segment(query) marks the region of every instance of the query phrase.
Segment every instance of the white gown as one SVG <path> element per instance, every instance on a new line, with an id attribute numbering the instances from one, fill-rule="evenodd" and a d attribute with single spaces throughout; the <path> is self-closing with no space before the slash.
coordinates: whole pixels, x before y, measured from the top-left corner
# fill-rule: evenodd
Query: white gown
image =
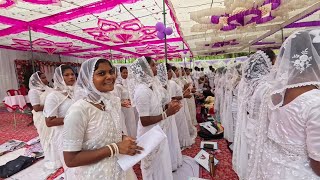
<path id="1" fill-rule="evenodd" d="M 127 108 L 125 107 L 121 107 L 122 112 L 124 117 L 124 120 L 126 128 L 127 135 L 132 137 L 136 138 L 137 134 L 137 128 L 138 118 L 136 115 L 135 111 L 135 107 L 131 107 Z M 120 84 L 117 84 L 116 87 L 119 92 L 119 96 L 118 97 L 122 100 L 129 99 L 129 93 L 126 87 Z"/>
<path id="2" fill-rule="evenodd" d="M 39 135 L 40 141 L 40 143 L 44 152 L 45 159 L 46 163 L 52 163 L 50 156 L 51 136 L 52 138 L 52 128 L 47 127 L 45 119 L 45 116 L 43 115 L 43 111 L 39 111 L 37 112 L 33 110 L 32 111 L 34 124 L 36 128 Z M 47 96 L 52 90 L 52 89 L 48 87 L 44 92 L 35 89 L 31 89 L 28 93 L 28 95 L 30 102 L 32 106 L 37 105 L 43 106 L 45 102 L 45 100 Z"/>
<path id="3" fill-rule="evenodd" d="M 141 161 L 141 166 L 142 176 L 144 180 L 173 180 L 171 160 L 168 142 L 166 138 L 154 151 Z M 156 116 L 162 113 L 162 105 L 157 96 L 150 88 L 143 84 L 139 84 L 135 89 L 134 99 L 136 107 L 140 117 L 149 116 Z M 167 127 L 169 123 L 167 119 L 155 124 L 147 126 L 142 126 L 141 119 L 138 123 L 137 137 L 141 136 L 149 130 L 156 125 L 160 125 L 160 123 L 165 123 Z M 167 135 L 167 128 L 163 129 Z"/>
<path id="4" fill-rule="evenodd" d="M 191 95 L 193 96 L 189 99 L 187 99 L 189 109 L 191 120 L 192 118 L 193 125 L 197 125 L 198 123 L 197 124 L 196 113 L 196 107 L 194 95 Z M 188 76 L 186 77 L 187 83 L 191 83 L 192 87 L 193 85 L 193 81 L 191 77 L 192 76 Z"/>
<path id="5" fill-rule="evenodd" d="M 193 140 L 191 138 L 189 130 L 185 112 L 183 107 L 174 115 L 175 117 L 176 126 L 178 130 L 178 136 L 181 148 L 182 147 L 188 147 L 192 145 L 193 144 Z M 182 92 L 182 88 L 174 81 L 173 80 L 169 80 L 168 82 L 168 86 L 171 90 L 172 92 L 175 88 L 176 94 L 176 96 L 183 96 Z"/>
<path id="6" fill-rule="evenodd" d="M 268 138 L 263 150 L 262 160 L 259 164 L 261 165 L 262 173 L 261 179 L 270 180 L 319 180 L 320 177 L 315 174 L 309 165 L 309 157 L 316 161 L 320 161 L 320 90 L 315 89 L 307 92 L 299 96 L 290 103 L 270 112 L 270 123 L 268 129 Z"/>
<path id="7" fill-rule="evenodd" d="M 71 106 L 65 118 L 63 142 L 63 151 L 71 151 L 92 150 L 104 147 L 113 143 L 117 143 L 122 140 L 122 136 L 120 118 L 120 100 L 118 99 L 112 102 L 104 102 L 110 105 L 105 112 L 97 108 L 85 100 L 79 100 Z M 112 179 L 116 180 L 133 179 L 137 179 L 132 169 L 128 170 L 126 174 L 120 167 L 117 162 L 117 157 L 110 157 L 102 159 L 98 162 L 88 165 L 70 168 L 66 175 L 72 180 L 106 179 L 107 180 Z"/>
<path id="8" fill-rule="evenodd" d="M 170 154 L 172 167 L 172 171 L 176 171 L 178 168 L 182 166 L 183 160 L 181 151 L 180 146 L 179 140 L 178 131 L 176 123 L 176 116 L 171 116 L 167 118 L 170 122 L 170 125 L 168 129 L 168 141 L 170 149 Z M 169 79 L 168 83 L 167 88 L 168 89 L 166 93 L 169 93 L 170 97 L 171 98 L 177 96 L 181 96 L 181 94 L 182 92 L 177 89 L 177 85 L 178 86 L 174 81 L 170 81 Z"/>
<path id="9" fill-rule="evenodd" d="M 64 95 L 57 91 L 52 91 L 47 97 L 45 101 L 44 112 L 45 117 L 53 117 L 64 118 L 70 106 L 74 103 L 72 99 L 68 98 Z M 63 125 L 60 126 L 49 127 L 52 129 L 51 145 L 50 148 L 50 160 L 51 158 L 53 163 L 54 161 L 53 168 L 55 169 L 63 166 L 66 172 L 68 168 L 65 164 L 63 154 L 62 143 Z"/>

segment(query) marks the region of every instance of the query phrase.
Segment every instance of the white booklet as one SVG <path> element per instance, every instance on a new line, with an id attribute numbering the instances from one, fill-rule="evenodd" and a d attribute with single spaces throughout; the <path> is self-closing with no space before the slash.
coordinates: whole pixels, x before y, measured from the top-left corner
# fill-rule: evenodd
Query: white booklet
<path id="1" fill-rule="evenodd" d="M 205 152 L 207 151 L 201 150 L 194 158 L 198 163 L 208 171 L 210 172 L 209 161 L 209 153 Z M 216 165 L 219 161 L 216 159 L 214 159 L 214 165 Z"/>
<path id="2" fill-rule="evenodd" d="M 167 138 L 165 133 L 163 131 L 159 125 L 157 125 L 137 139 L 136 141 L 138 146 L 142 147 L 145 149 L 140 153 L 142 154 L 136 154 L 135 156 L 123 155 L 118 155 L 118 163 L 123 170 L 126 171 L 132 167 L 144 158 L 150 153 L 166 138 Z"/>

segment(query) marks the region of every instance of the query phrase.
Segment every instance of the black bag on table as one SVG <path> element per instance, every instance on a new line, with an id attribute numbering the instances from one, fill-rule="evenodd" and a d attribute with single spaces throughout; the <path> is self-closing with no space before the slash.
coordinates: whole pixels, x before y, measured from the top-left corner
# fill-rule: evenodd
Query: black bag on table
<path id="1" fill-rule="evenodd" d="M 33 157 L 19 156 L 18 158 L 8 162 L 4 165 L 0 166 L 0 177 L 3 178 L 7 178 L 13 175 L 30 166 L 34 163 L 36 159 Z"/>

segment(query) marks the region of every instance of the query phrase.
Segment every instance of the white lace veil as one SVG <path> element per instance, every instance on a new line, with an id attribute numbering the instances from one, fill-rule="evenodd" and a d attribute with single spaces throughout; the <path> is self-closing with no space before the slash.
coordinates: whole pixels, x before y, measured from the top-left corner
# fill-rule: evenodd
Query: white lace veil
<path id="1" fill-rule="evenodd" d="M 30 78 L 29 81 L 29 88 L 31 89 L 35 89 L 41 91 L 45 91 L 47 87 L 42 81 L 38 74 L 38 73 L 42 73 L 40 71 L 36 71 L 38 72 L 33 73 Z"/>
<path id="2" fill-rule="evenodd" d="M 145 57 L 140 57 L 128 67 L 128 77 L 127 84 L 130 98 L 131 102 L 132 105 L 135 106 L 134 96 L 136 87 L 141 84 L 145 85 L 148 87 L 152 87 L 153 92 L 157 92 L 158 87 L 157 87 L 155 78 L 151 68 Z M 161 95 L 157 97 L 161 98 Z"/>
<path id="3" fill-rule="evenodd" d="M 168 79 L 166 64 L 162 63 L 161 63 L 157 65 L 157 76 L 156 76 L 160 82 L 163 87 L 167 85 Z"/>
<path id="4" fill-rule="evenodd" d="M 102 58 L 93 58 L 88 60 L 87 60 L 82 63 L 78 78 L 75 87 L 75 97 L 78 99 L 84 99 L 89 102 L 96 104 L 101 103 L 99 102 L 103 101 L 106 107 L 107 110 L 109 104 L 110 106 L 110 102 L 105 102 L 106 100 L 110 100 L 111 96 L 109 92 L 108 93 L 102 92 L 96 89 L 95 85 L 93 83 L 93 79 L 94 71 L 97 61 Z M 111 63 L 110 61 L 110 65 L 114 68 Z"/>
<path id="5" fill-rule="evenodd" d="M 275 66 L 275 71 L 271 75 L 271 96 L 269 105 L 271 109 L 275 109 L 282 106 L 283 104 L 286 89 L 310 85 L 320 86 L 320 55 L 319 57 L 320 50 L 319 45 L 320 29 L 315 29 L 313 30 L 307 30 L 301 31 L 294 33 L 286 39 L 282 46 L 280 50 L 280 54 L 277 59 Z"/>
<path id="6" fill-rule="evenodd" d="M 67 86 L 64 80 L 62 69 L 63 64 L 61 65 L 55 69 L 55 72 L 53 76 L 54 83 L 53 86 L 54 84 L 54 89 L 58 91 L 62 91 L 60 92 L 64 93 L 71 98 L 73 98 L 73 92 L 74 86 Z"/>

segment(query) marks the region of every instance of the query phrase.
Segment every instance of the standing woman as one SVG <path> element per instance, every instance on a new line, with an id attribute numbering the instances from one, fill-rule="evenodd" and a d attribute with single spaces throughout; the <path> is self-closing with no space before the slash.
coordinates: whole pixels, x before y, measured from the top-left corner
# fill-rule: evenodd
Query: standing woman
<path id="1" fill-rule="evenodd" d="M 175 120 L 178 131 L 178 135 L 181 148 L 185 148 L 191 146 L 193 143 L 193 141 L 190 135 L 189 129 L 188 127 L 187 118 L 183 107 L 175 115 Z M 168 65 L 167 64 L 168 84 L 168 88 L 172 90 L 172 91 L 175 90 L 175 96 L 180 96 L 183 98 L 184 98 L 184 96 L 183 91 L 181 87 L 177 82 L 173 80 L 176 76 L 172 69 L 172 66 Z M 189 94 L 185 94 L 185 96 L 191 95 Z M 183 99 L 181 100 L 184 101 Z"/>
<path id="2" fill-rule="evenodd" d="M 184 98 L 182 99 L 182 103 L 186 119 L 188 126 L 189 131 L 192 141 L 192 145 L 195 141 L 195 139 L 197 135 L 197 131 L 192 122 L 188 105 L 187 99 L 191 98 L 190 92 L 191 92 L 189 88 L 190 86 L 191 85 L 187 83 L 182 76 L 181 69 L 174 66 L 172 68 L 173 72 L 174 70 L 175 76 L 174 74 L 173 79 L 182 89 Z"/>
<path id="3" fill-rule="evenodd" d="M 78 79 L 75 88 L 75 96 L 78 100 L 70 107 L 65 119 L 65 123 L 63 131 L 63 152 L 66 165 L 70 167 L 66 174 L 71 179 L 79 180 L 98 179 L 113 179 L 118 180 L 131 179 L 137 179 L 132 169 L 125 173 L 120 167 L 117 162 L 117 155 L 121 154 L 132 155 L 139 153 L 142 148 L 137 146 L 135 140 L 127 136 L 123 135 L 120 119 L 121 108 L 120 99 L 111 92 L 114 88 L 116 77 L 115 69 L 110 62 L 104 59 L 91 59 L 86 61 L 82 64 Z"/>
<path id="4" fill-rule="evenodd" d="M 50 138 L 52 135 L 52 129 L 47 127 L 46 124 L 45 118 L 43 114 L 43 111 L 46 97 L 52 90 L 48 85 L 49 83 L 46 78 L 45 74 L 39 71 L 33 74 L 32 74 L 29 80 L 29 85 L 30 91 L 28 92 L 28 96 L 30 100 L 31 104 L 33 108 L 32 112 L 33 116 L 33 121 L 39 135 L 41 145 L 44 152 L 44 153 L 46 164 L 52 164 L 53 160 L 50 156 Z M 46 165 L 46 167 L 50 168 L 50 165 Z"/>
<path id="5" fill-rule="evenodd" d="M 300 180 L 304 179 L 313 180 L 320 180 L 320 90 L 318 89 L 320 84 L 320 47 L 319 45 L 320 29 L 314 29 L 297 32 L 288 37 L 281 47 L 279 56 L 275 64 L 275 71 L 271 72 L 270 90 L 266 95 L 265 107 L 260 109 L 269 109 L 269 113 L 260 114 L 259 124 L 256 126 L 259 130 L 257 139 L 255 155 L 262 154 L 262 156 L 256 156 L 256 160 L 254 170 L 249 174 L 248 179 L 260 179 L 273 180 L 277 179 L 288 180 Z"/>
<path id="6" fill-rule="evenodd" d="M 128 84 L 131 102 L 135 105 L 139 114 L 140 118 L 138 125 L 137 137 L 141 136 L 153 127 L 157 125 L 160 125 L 164 132 L 167 132 L 170 123 L 168 118 L 178 112 L 180 108 L 180 102 L 172 100 L 168 105 L 163 107 L 163 99 L 161 86 L 155 76 L 157 75 L 157 68 L 155 62 L 150 58 L 141 57 L 129 66 L 129 79 Z M 169 148 L 167 139 L 165 139 L 157 148 L 141 161 L 141 165 L 142 175 L 144 180 L 173 180 Z"/>
<path id="7" fill-rule="evenodd" d="M 187 99 L 190 115 L 191 119 L 192 119 L 193 125 L 197 125 L 196 112 L 196 108 L 195 99 L 193 94 L 191 94 L 191 98 Z M 186 78 L 186 82 L 190 84 L 190 89 L 192 93 L 195 93 L 196 91 L 195 87 L 194 89 L 194 84 L 192 79 L 190 75 L 190 69 L 186 68 L 185 67 Z"/>
<path id="8" fill-rule="evenodd" d="M 121 109 L 124 116 L 125 124 L 127 131 L 128 135 L 132 137 L 136 137 L 137 133 L 137 124 L 138 122 L 135 111 L 135 107 L 132 107 L 130 100 L 127 84 L 128 71 L 127 68 L 128 67 L 122 66 L 120 68 L 120 74 L 121 78 L 117 84 L 116 85 L 117 90 L 119 94 L 121 101 Z"/>
<path id="9" fill-rule="evenodd" d="M 168 120 L 170 124 L 168 130 L 167 136 L 170 149 L 170 154 L 172 167 L 172 171 L 176 171 L 178 168 L 182 166 L 182 162 L 183 160 L 178 136 L 178 132 L 175 118 L 178 113 L 176 113 L 176 115 L 168 117 Z M 178 86 L 179 85 L 173 86 L 168 80 L 169 76 L 167 72 L 167 66 L 170 70 L 171 69 L 171 65 L 162 63 L 157 65 L 157 77 L 163 87 L 164 96 L 167 96 L 167 100 L 164 104 L 164 105 L 168 103 L 171 99 L 175 99 L 179 101 L 182 97 L 182 93 L 181 88 L 178 92 L 176 86 Z"/>
<path id="10" fill-rule="evenodd" d="M 53 168 L 58 168 L 64 166 L 66 172 L 67 167 L 65 166 L 63 157 L 62 148 L 62 134 L 64 122 L 64 118 L 69 107 L 74 103 L 73 98 L 73 86 L 76 80 L 75 73 L 72 67 L 65 65 L 61 65 L 56 68 L 53 78 L 54 82 L 54 91 L 50 93 L 47 97 L 45 101 L 44 112 L 46 124 L 52 131 L 52 135 L 51 139 L 50 156 L 54 161 Z"/>

